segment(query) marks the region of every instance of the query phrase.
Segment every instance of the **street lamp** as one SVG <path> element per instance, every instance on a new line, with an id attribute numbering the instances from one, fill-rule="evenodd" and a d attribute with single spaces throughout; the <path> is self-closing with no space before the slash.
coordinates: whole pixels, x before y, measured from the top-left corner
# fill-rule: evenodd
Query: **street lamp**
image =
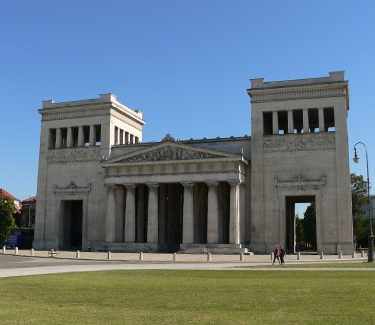
<path id="1" fill-rule="evenodd" d="M 354 156 L 353 160 L 356 164 L 357 163 L 359 162 L 359 158 L 357 154 L 357 145 L 362 145 L 365 151 L 366 160 L 367 176 L 367 181 L 368 203 L 368 207 L 369 227 L 370 227 L 369 232 L 368 256 L 368 262 L 373 262 L 374 256 L 374 238 L 372 222 L 372 213 L 370 197 L 370 182 L 369 173 L 368 158 L 367 147 L 361 140 L 354 145 Z"/>

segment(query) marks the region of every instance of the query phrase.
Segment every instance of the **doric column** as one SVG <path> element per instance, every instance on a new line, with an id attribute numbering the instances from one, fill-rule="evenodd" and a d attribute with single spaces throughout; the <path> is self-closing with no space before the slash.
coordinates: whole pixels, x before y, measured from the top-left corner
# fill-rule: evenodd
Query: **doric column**
<path id="1" fill-rule="evenodd" d="M 158 190 L 159 184 L 147 184 L 149 188 L 148 205 L 148 214 L 147 237 L 147 242 L 150 243 L 158 243 Z"/>
<path id="2" fill-rule="evenodd" d="M 273 125 L 273 134 L 275 135 L 279 134 L 278 117 L 278 113 L 279 112 L 275 111 L 273 113 L 272 111 Z"/>
<path id="3" fill-rule="evenodd" d="M 293 115 L 293 111 L 291 110 L 289 110 L 287 114 L 288 114 L 288 133 L 294 133 L 294 126 Z"/>
<path id="4" fill-rule="evenodd" d="M 324 132 L 325 130 L 324 126 L 325 122 L 324 121 L 324 108 L 319 108 L 318 110 L 319 118 L 318 116 L 319 120 L 319 132 Z"/>
<path id="5" fill-rule="evenodd" d="M 67 146 L 68 148 L 72 147 L 73 143 L 72 128 L 73 127 L 68 127 L 67 130 Z"/>
<path id="6" fill-rule="evenodd" d="M 115 240 L 115 224 L 116 212 L 115 191 L 115 186 L 113 185 L 109 185 L 107 191 L 107 200 L 106 221 L 106 229 L 105 238 L 106 242 L 114 242 Z"/>
<path id="7" fill-rule="evenodd" d="M 134 242 L 135 240 L 135 211 L 136 213 L 135 204 L 135 187 L 137 187 L 133 184 L 127 184 L 129 185 L 125 185 L 126 189 L 126 197 L 125 218 L 125 227 L 124 231 L 125 237 L 125 242 Z"/>
<path id="8" fill-rule="evenodd" d="M 194 208 L 193 193 L 193 189 L 194 183 L 182 183 L 182 184 L 184 188 L 183 207 L 183 243 L 194 243 Z"/>
<path id="9" fill-rule="evenodd" d="M 89 138 L 90 144 L 91 146 L 95 146 L 95 130 L 94 125 L 90 125 L 90 129 Z"/>
<path id="10" fill-rule="evenodd" d="M 219 216 L 218 201 L 218 197 L 217 188 L 218 182 L 207 182 L 208 188 L 208 199 L 207 222 L 207 243 L 218 243 L 219 239 Z"/>
<path id="11" fill-rule="evenodd" d="M 138 186 L 137 189 L 137 206 L 136 227 L 136 241 L 138 242 L 142 242 L 142 243 L 146 242 L 145 237 L 145 213 L 146 215 L 145 206 L 145 187 L 143 186 Z"/>
<path id="12" fill-rule="evenodd" d="M 62 144 L 61 128 L 57 128 L 56 131 L 56 142 L 55 147 L 57 148 L 61 148 Z"/>
<path id="13" fill-rule="evenodd" d="M 81 147 L 84 145 L 84 137 L 83 126 L 79 126 L 78 133 L 78 146 Z"/>
<path id="14" fill-rule="evenodd" d="M 229 233 L 229 242 L 232 244 L 239 244 L 240 242 L 240 231 L 239 227 L 240 221 L 239 215 L 240 217 L 240 197 L 239 188 L 240 186 L 238 182 L 233 182 L 231 183 L 230 184 L 230 217 L 229 228 L 230 226 Z"/>
<path id="15" fill-rule="evenodd" d="M 308 109 L 303 109 L 303 133 L 308 133 L 309 131 L 309 126 L 308 113 Z"/>

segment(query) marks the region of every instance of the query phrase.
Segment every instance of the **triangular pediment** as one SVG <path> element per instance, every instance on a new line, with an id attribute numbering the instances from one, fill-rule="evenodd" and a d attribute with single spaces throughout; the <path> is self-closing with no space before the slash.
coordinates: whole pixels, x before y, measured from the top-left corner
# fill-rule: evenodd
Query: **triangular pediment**
<path id="1" fill-rule="evenodd" d="M 225 153 L 214 150 L 209 150 L 172 142 L 168 142 L 153 146 L 153 147 L 137 151 L 108 161 L 107 164 L 137 163 L 152 162 L 194 160 L 220 159 L 233 158 L 241 159 L 240 156 Z"/>

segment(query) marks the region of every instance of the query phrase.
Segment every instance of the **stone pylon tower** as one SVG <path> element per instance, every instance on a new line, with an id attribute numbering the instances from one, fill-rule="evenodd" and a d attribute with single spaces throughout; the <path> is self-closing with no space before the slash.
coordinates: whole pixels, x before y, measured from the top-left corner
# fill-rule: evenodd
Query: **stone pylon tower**
<path id="1" fill-rule="evenodd" d="M 349 253 L 353 248 L 350 173 L 349 169 L 347 115 L 349 108 L 348 83 L 344 78 L 344 72 L 331 72 L 328 77 L 283 81 L 266 82 L 262 79 L 253 79 L 248 93 L 251 99 L 251 127 L 252 131 L 251 148 L 251 241 L 253 249 L 257 252 L 268 252 L 279 243 L 291 252 L 296 250 L 295 240 L 294 207 L 297 202 L 314 203 L 316 215 L 316 249 L 335 254 L 339 249 Z"/>

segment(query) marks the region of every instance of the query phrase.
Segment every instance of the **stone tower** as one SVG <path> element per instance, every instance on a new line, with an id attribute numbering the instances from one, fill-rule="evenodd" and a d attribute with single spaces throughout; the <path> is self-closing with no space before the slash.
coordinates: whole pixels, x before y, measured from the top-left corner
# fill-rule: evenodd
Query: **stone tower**
<path id="1" fill-rule="evenodd" d="M 350 253 L 353 248 L 350 177 L 348 151 L 347 115 L 349 108 L 348 85 L 343 72 L 330 72 L 328 77 L 283 81 L 266 82 L 262 79 L 253 79 L 248 93 L 251 99 L 251 127 L 252 131 L 251 146 L 251 238 L 252 248 L 257 252 L 269 252 L 275 245 L 280 244 L 290 252 L 296 251 L 295 242 L 294 207 L 297 202 L 313 203 L 316 214 L 316 249 L 329 253 L 335 253 L 339 250 Z"/>
<path id="2" fill-rule="evenodd" d="M 65 236 L 75 236 L 75 230 L 83 235 L 77 237 L 76 247 L 87 249 L 88 237 L 103 239 L 105 234 L 100 232 L 105 226 L 105 207 L 101 202 L 101 198 L 106 196 L 104 182 L 103 169 L 100 164 L 102 160 L 109 157 L 112 147 L 118 144 L 128 144 L 141 142 L 144 122 L 142 113 L 131 109 L 120 103 L 113 94 L 102 94 L 99 98 L 75 101 L 63 102 L 43 101 L 42 107 L 39 111 L 42 117 L 38 177 L 36 220 L 34 242 L 34 247 L 38 249 L 52 248 L 56 249 L 63 248 L 66 241 L 75 241 Z M 63 231 L 64 227 L 70 227 L 71 231 Z M 72 223 L 77 223 L 77 227 L 72 227 Z"/>

